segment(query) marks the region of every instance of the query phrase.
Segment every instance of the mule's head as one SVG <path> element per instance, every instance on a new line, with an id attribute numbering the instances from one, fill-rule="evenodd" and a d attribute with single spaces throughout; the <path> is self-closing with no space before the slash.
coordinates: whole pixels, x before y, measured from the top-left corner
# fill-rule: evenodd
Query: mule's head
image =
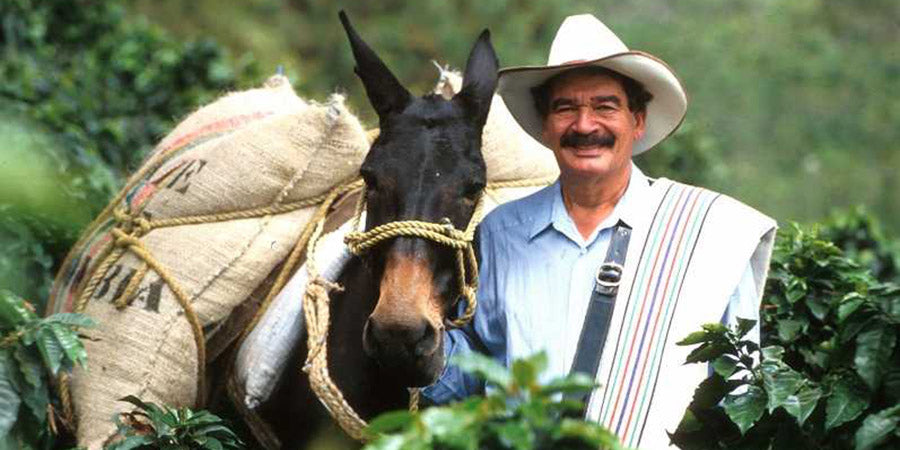
<path id="1" fill-rule="evenodd" d="M 389 222 L 412 220 L 440 223 L 446 218 L 458 229 L 466 229 L 486 180 L 485 163 L 481 153 L 481 136 L 496 85 L 498 64 L 487 29 L 481 34 L 469 54 L 462 90 L 449 101 L 438 95 L 412 96 L 354 30 L 342 11 L 340 17 L 349 38 L 356 62 L 356 71 L 379 118 L 380 134 L 373 144 L 360 170 L 366 184 L 366 230 Z M 379 299 L 362 332 L 364 349 L 394 379 L 407 386 L 420 386 L 433 383 L 444 365 L 443 332 L 445 319 L 454 315 L 459 292 L 454 250 L 420 238 L 398 237 L 378 245 L 366 254 L 367 265 L 379 283 Z"/>

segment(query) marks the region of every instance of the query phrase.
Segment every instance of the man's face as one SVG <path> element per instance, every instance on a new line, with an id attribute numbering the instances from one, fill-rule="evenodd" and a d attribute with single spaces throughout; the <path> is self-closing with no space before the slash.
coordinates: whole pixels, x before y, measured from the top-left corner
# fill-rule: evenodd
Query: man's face
<path id="1" fill-rule="evenodd" d="M 553 150 L 561 171 L 566 176 L 583 178 L 610 177 L 624 174 L 629 170 L 633 144 L 644 134 L 644 113 L 635 114 L 629 109 L 626 93 L 618 80 L 607 75 L 576 73 L 562 77 L 550 87 L 549 110 L 543 124 L 543 143 Z"/>

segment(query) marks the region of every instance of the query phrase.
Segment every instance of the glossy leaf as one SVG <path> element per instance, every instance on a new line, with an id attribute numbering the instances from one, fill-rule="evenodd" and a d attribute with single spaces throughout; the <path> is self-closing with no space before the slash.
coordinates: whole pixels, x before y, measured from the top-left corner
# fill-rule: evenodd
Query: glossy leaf
<path id="1" fill-rule="evenodd" d="M 808 385 L 804 385 L 798 392 L 785 398 L 781 405 L 789 414 L 795 418 L 801 427 L 814 411 L 817 406 L 819 401 L 822 396 L 822 390 L 817 386 L 812 387 Z"/>
<path id="2" fill-rule="evenodd" d="M 86 315 L 79 313 L 56 313 L 43 319 L 44 322 L 51 323 L 56 323 L 73 327 L 82 328 L 90 328 L 96 326 L 96 322 Z"/>
<path id="3" fill-rule="evenodd" d="M 86 366 L 87 356 L 86 350 L 74 331 L 61 324 L 54 323 L 49 326 L 50 329 L 62 348 L 70 362 L 73 364 L 78 364 L 84 367 Z"/>
<path id="4" fill-rule="evenodd" d="M 764 391 L 756 386 L 749 386 L 746 392 L 738 395 L 731 395 L 726 396 L 722 403 L 723 408 L 728 416 L 738 427 L 742 435 L 747 432 L 762 416 L 766 408 L 766 395 Z"/>
<path id="5" fill-rule="evenodd" d="M 784 405 L 786 400 L 795 394 L 805 382 L 804 377 L 784 364 L 765 362 L 760 367 L 762 375 L 763 385 L 767 395 L 767 408 L 769 413 L 772 413 L 775 409 Z"/>
<path id="6" fill-rule="evenodd" d="M 854 438 L 855 450 L 869 450 L 874 448 L 885 442 L 891 435 L 896 433 L 898 429 L 898 422 L 900 422 L 900 404 L 867 417 L 855 434 Z"/>
<path id="7" fill-rule="evenodd" d="M 857 344 L 854 359 L 856 370 L 872 391 L 877 390 L 881 383 L 882 376 L 886 371 L 890 363 L 890 359 L 896 343 L 896 330 L 887 324 L 879 327 L 860 332 L 856 340 Z"/>
<path id="8" fill-rule="evenodd" d="M 404 427 L 413 422 L 414 418 L 413 414 L 408 411 L 402 410 L 392 411 L 380 415 L 369 423 L 367 431 L 375 435 L 381 433 L 387 433 L 395 431 Z"/>
<path id="9" fill-rule="evenodd" d="M 46 329 L 40 329 L 38 335 L 36 342 L 37 346 L 45 365 L 52 375 L 56 375 L 61 367 L 64 354 L 64 350 L 52 332 Z"/>
<path id="10" fill-rule="evenodd" d="M 26 307 L 23 300 L 8 290 L 0 289 L 0 329 L 8 328 L 9 329 L 22 325 L 32 320 L 36 319 L 35 313 Z"/>
<path id="11" fill-rule="evenodd" d="M 463 371 L 472 373 L 482 378 L 486 381 L 503 389 L 510 385 L 512 378 L 507 370 L 499 362 L 489 357 L 476 353 L 464 356 L 464 358 L 457 357 L 451 358 L 451 363 L 456 365 Z"/>
<path id="12" fill-rule="evenodd" d="M 0 349 L 0 437 L 6 436 L 15 422 L 18 415 L 21 400 L 11 377 L 11 372 L 15 370 L 14 364 L 14 360 L 7 350 Z"/>
<path id="13" fill-rule="evenodd" d="M 734 357 L 730 355 L 724 355 L 715 359 L 712 363 L 713 370 L 718 374 L 724 378 L 729 378 L 735 371 L 737 367 L 738 361 L 734 359 Z"/>
<path id="14" fill-rule="evenodd" d="M 834 385 L 833 390 L 826 403 L 826 416 L 825 427 L 827 431 L 857 418 L 865 409 L 869 404 L 868 394 L 863 386 L 852 377 L 847 376 L 840 379 Z"/>

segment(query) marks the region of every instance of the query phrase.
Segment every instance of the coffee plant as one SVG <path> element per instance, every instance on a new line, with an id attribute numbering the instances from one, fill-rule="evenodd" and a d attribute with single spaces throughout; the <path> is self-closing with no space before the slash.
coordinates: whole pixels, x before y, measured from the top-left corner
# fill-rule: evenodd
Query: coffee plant
<path id="1" fill-rule="evenodd" d="M 697 388 L 693 401 L 672 438 L 675 444 L 684 449 L 730 448 L 775 449 L 817 448 L 824 449 L 854 448 L 858 450 L 898 448 L 900 440 L 900 347 L 896 344 L 900 325 L 900 286 L 877 281 L 869 270 L 847 257 L 832 243 L 822 239 L 817 229 L 803 229 L 795 225 L 780 235 L 775 250 L 762 310 L 763 348 L 741 339 L 752 324 L 743 321 L 736 331 L 718 325 L 708 325 L 681 341 L 682 345 L 701 345 L 688 356 L 688 363 L 711 363 L 715 373 Z"/>

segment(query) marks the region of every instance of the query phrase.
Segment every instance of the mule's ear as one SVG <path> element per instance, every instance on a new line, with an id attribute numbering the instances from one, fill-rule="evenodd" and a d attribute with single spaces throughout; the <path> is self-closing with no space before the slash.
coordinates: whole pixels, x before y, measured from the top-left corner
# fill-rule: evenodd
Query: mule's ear
<path id="1" fill-rule="evenodd" d="M 487 118 L 494 92 L 497 86 L 499 63 L 493 47 L 490 41 L 490 32 L 486 29 L 480 34 L 469 55 L 465 71 L 462 88 L 453 100 L 460 102 L 477 121 L 479 126 L 483 125 Z"/>
<path id="2" fill-rule="evenodd" d="M 365 43 L 352 26 L 344 10 L 339 12 L 339 17 L 348 37 L 356 63 L 355 72 L 361 79 L 371 104 L 382 121 L 390 114 L 402 111 L 411 100 L 411 94 L 402 85 L 370 47 Z"/>

